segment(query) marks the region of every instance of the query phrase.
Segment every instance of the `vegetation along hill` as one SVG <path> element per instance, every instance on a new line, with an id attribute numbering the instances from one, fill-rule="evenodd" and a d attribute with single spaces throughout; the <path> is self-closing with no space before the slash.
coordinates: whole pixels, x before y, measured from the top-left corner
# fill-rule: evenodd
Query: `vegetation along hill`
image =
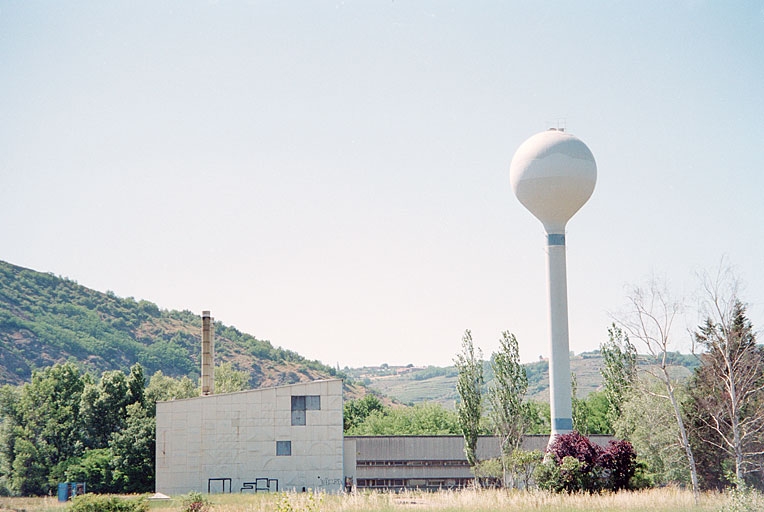
<path id="1" fill-rule="evenodd" d="M 31 270 L 0 261 L 0 384 L 19 384 L 29 381 L 34 369 L 49 367 L 57 363 L 73 362 L 87 371 L 98 374 L 107 370 L 125 370 L 138 361 L 144 368 L 148 376 L 159 370 L 171 377 L 187 376 L 197 381 L 200 372 L 201 318 L 199 312 L 162 310 L 152 302 L 118 297 L 112 292 L 103 293 L 84 287 L 71 280 Z M 279 348 L 220 322 L 215 322 L 216 358 L 218 362 L 230 362 L 235 369 L 250 374 L 250 387 L 272 386 L 337 376 L 336 370 L 317 361 L 308 360 L 292 351 Z"/>
<path id="2" fill-rule="evenodd" d="M 405 404 L 416 404 L 426 402 L 436 402 L 450 409 L 454 409 L 457 398 L 456 384 L 458 373 L 454 366 L 444 367 L 417 367 L 413 365 L 397 366 L 383 364 L 379 366 L 352 369 L 344 367 L 343 372 L 371 389 L 395 399 Z M 599 350 L 571 356 L 571 372 L 576 375 L 577 398 L 586 398 L 591 392 L 600 390 L 602 386 L 602 377 L 600 373 L 603 363 Z M 527 397 L 540 402 L 549 402 L 549 392 L 548 359 L 525 364 L 529 384 Z M 689 377 L 699 362 L 696 356 L 671 352 L 670 359 L 673 374 L 680 380 Z M 493 377 L 489 361 L 484 361 L 485 386 L 489 386 Z M 650 365 L 651 361 L 649 356 L 639 356 L 639 365 Z"/>

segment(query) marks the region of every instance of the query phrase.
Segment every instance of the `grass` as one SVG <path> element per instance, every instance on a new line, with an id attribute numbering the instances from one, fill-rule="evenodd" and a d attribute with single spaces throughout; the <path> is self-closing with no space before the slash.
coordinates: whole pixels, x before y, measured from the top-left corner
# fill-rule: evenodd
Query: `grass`
<path id="1" fill-rule="evenodd" d="M 0 512 L 7 512 L 11 511 L 16 512 L 24 511 L 29 512 L 63 512 L 66 508 L 66 504 L 62 504 L 58 502 L 56 497 L 30 498 L 16 498 L 0 497 Z"/>
<path id="2" fill-rule="evenodd" d="M 532 511 L 537 512 L 683 512 L 717 512 L 729 507 L 729 496 L 716 493 L 704 493 L 698 506 L 694 505 L 691 492 L 674 488 L 663 488 L 644 491 L 597 495 L 559 495 L 535 491 L 468 490 L 433 493 L 412 492 L 394 493 L 364 492 L 346 495 L 276 493 L 272 494 L 219 494 L 209 495 L 213 512 L 450 512 Z M 54 498 L 0 498 L 0 512 L 63 512 L 68 508 L 66 504 L 61 504 Z M 152 502 L 151 510 L 176 512 L 181 510 L 180 498 L 161 502 Z M 759 494 L 752 496 L 744 508 L 738 507 L 734 510 L 764 510 L 764 497 Z"/>

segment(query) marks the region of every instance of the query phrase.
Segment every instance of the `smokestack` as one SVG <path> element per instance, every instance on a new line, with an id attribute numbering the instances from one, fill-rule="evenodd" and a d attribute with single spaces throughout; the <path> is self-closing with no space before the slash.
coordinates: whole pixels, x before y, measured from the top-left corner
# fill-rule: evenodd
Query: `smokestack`
<path id="1" fill-rule="evenodd" d="M 202 346 L 201 369 L 201 392 L 202 396 L 214 394 L 214 343 L 213 338 L 214 334 L 213 329 L 212 319 L 210 315 L 210 311 L 202 311 Z"/>

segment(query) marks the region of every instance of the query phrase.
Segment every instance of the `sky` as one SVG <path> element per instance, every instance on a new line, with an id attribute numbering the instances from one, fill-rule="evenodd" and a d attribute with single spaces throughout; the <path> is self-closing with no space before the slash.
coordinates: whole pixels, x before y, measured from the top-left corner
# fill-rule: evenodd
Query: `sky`
<path id="1" fill-rule="evenodd" d="M 564 128 L 586 143 L 597 160 L 598 180 L 593 196 L 566 226 L 570 348 L 575 353 L 593 350 L 606 340 L 609 323 L 623 314 L 629 290 L 656 276 L 688 304 L 671 343 L 682 352 L 690 351 L 689 330 L 698 324 L 699 275 L 729 263 L 744 286 L 740 295 L 756 328 L 764 327 L 764 3 L 760 1 L 399 1 L 234 1 L 164 0 L 131 2 L 3 0 L 0 13 L 0 260 L 68 278 L 93 289 L 151 301 L 165 309 L 208 311 L 220 322 L 332 366 L 452 364 L 467 328 L 486 357 L 497 349 L 502 330 L 516 334 L 524 362 L 548 356 L 545 238 L 542 225 L 512 196 L 508 165 L 523 140 L 550 127 Z"/>

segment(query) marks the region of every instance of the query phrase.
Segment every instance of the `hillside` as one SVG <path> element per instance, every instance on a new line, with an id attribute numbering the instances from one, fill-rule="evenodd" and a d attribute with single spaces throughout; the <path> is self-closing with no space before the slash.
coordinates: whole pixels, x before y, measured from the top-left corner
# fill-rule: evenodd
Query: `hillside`
<path id="1" fill-rule="evenodd" d="M 19 384 L 29 380 L 34 369 L 70 361 L 94 373 L 117 369 L 124 370 L 137 361 L 142 364 L 148 376 L 159 370 L 172 377 L 188 376 L 196 381 L 199 375 L 199 363 L 201 319 L 199 314 L 188 311 L 165 310 L 148 301 L 117 297 L 114 293 L 94 291 L 68 279 L 24 268 L 0 261 L 0 384 Z M 235 368 L 249 373 L 251 388 L 273 386 L 336 376 L 348 377 L 402 403 L 438 402 L 452 409 L 456 398 L 456 371 L 454 367 L 393 367 L 386 365 L 353 369 L 345 368 L 342 373 L 317 361 L 308 360 L 296 353 L 273 345 L 220 322 L 215 322 L 216 362 L 232 362 Z M 596 351 L 571 357 L 571 368 L 577 377 L 579 398 L 601 387 L 601 357 Z M 529 382 L 529 398 L 542 401 L 548 400 L 548 362 L 538 361 L 526 365 Z M 675 354 L 677 377 L 687 376 L 696 361 L 692 357 Z M 358 386 L 346 384 L 346 397 L 355 398 L 366 393 Z M 486 361 L 484 374 L 488 383 L 491 378 L 490 365 Z M 649 364 L 643 356 L 639 364 Z"/>
<path id="2" fill-rule="evenodd" d="M 457 372 L 456 367 L 424 367 L 383 365 L 378 367 L 367 367 L 354 369 L 344 368 L 344 372 L 354 379 L 379 392 L 406 404 L 414 404 L 424 402 L 436 402 L 453 409 L 457 396 L 456 390 Z M 598 350 L 571 356 L 571 371 L 576 374 L 578 398 L 585 398 L 590 393 L 601 389 L 602 379 L 600 372 L 603 362 Z M 548 361 L 542 360 L 525 365 L 529 383 L 528 396 L 531 400 L 549 402 L 549 386 Z M 678 379 L 687 378 L 698 363 L 694 356 L 671 353 L 672 372 Z M 489 362 L 483 363 L 486 386 L 490 385 L 492 375 Z M 648 356 L 640 356 L 639 365 L 651 365 Z"/>
<path id="3" fill-rule="evenodd" d="M 138 361 L 149 376 L 158 370 L 169 376 L 198 378 L 201 337 L 201 319 L 199 314 L 188 311 L 167 311 L 150 302 L 118 297 L 110 292 L 103 293 L 82 286 L 71 280 L 31 270 L 0 261 L 0 384 L 19 384 L 29 380 L 34 369 L 71 361 L 94 373 L 118 369 L 122 371 Z M 215 322 L 216 362 L 231 362 L 235 368 L 250 373 L 250 387 L 273 386 L 330 377 L 338 374 L 335 370 L 317 361 L 310 361 L 292 351 L 279 348 L 220 322 Z M 351 397 L 356 394 L 354 390 L 348 390 Z"/>

